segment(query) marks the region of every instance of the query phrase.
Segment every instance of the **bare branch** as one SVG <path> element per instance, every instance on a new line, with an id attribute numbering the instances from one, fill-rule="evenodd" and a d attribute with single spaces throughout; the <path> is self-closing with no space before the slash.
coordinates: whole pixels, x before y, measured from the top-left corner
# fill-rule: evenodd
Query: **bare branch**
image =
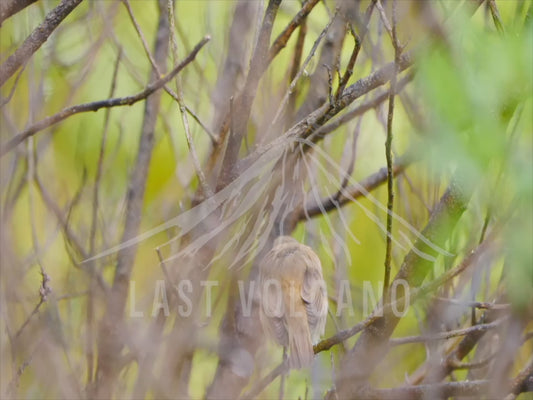
<path id="1" fill-rule="evenodd" d="M 359 390 L 360 386 L 365 384 L 372 373 L 378 361 L 384 357 L 387 352 L 386 343 L 399 321 L 399 317 L 390 312 L 385 312 L 383 316 L 379 318 L 369 326 L 362 333 L 351 352 L 347 354 L 343 361 L 341 371 L 337 379 L 337 387 L 339 391 L 339 396 L 346 396 L 350 393 Z M 465 210 L 471 194 L 471 189 L 466 188 L 457 181 L 453 180 L 434 211 L 428 223 L 422 232 L 422 236 L 437 246 L 441 246 L 446 237 L 449 230 L 453 228 Z M 394 280 L 401 279 L 416 287 L 420 285 L 430 269 L 431 262 L 427 259 L 419 257 L 420 251 L 426 254 L 435 254 L 435 250 L 429 247 L 427 243 L 419 238 L 404 259 L 402 266 Z"/>
<path id="2" fill-rule="evenodd" d="M 62 0 L 61 3 L 48 14 L 45 19 L 26 39 L 22 44 L 0 67 L 0 87 L 22 66 L 26 64 L 29 59 L 43 44 L 62 21 L 80 4 L 82 0 Z"/>
<path id="3" fill-rule="evenodd" d="M 446 398 L 458 396 L 470 396 L 481 397 L 489 391 L 490 385 L 490 380 L 479 380 L 477 381 L 469 381 L 451 382 L 411 386 L 406 386 L 388 389 L 379 389 L 365 388 L 356 392 L 358 398 L 392 400 L 406 399 L 410 400 L 432 398 Z"/>
<path id="4" fill-rule="evenodd" d="M 96 111 L 102 108 L 106 108 L 129 105 L 145 99 L 161 88 L 186 67 L 189 63 L 193 61 L 200 49 L 210 40 L 210 36 L 206 36 L 198 43 L 190 54 L 177 66 L 176 66 L 170 73 L 148 85 L 144 90 L 134 95 L 125 97 L 108 99 L 69 107 L 32 125 L 16 135 L 8 141 L 0 146 L 0 157 L 4 156 L 19 144 L 34 134 L 55 124 L 75 114 L 91 111 Z"/>
<path id="5" fill-rule="evenodd" d="M 256 95 L 257 88 L 261 77 L 268 65 L 268 47 L 275 17 L 277 13 L 281 0 L 270 0 L 265 13 L 256 46 L 253 53 L 247 78 L 242 91 L 236 100 L 235 129 L 229 137 L 221 169 L 221 182 L 217 182 L 217 187 L 223 187 L 232 180 L 233 167 L 235 166 L 240 148 L 242 140 L 246 132 L 246 126 L 248 122 L 252 104 Z"/>
<path id="6" fill-rule="evenodd" d="M 319 0 L 307 0 L 302 7 L 287 26 L 278 36 L 274 42 L 271 46 L 269 52 L 269 64 L 278 53 L 285 47 L 287 43 L 295 29 L 303 23 L 308 15 L 314 7 L 317 4 Z"/>
<path id="7" fill-rule="evenodd" d="M 394 110 L 394 102 L 395 98 L 399 59 L 401 52 L 396 35 L 396 12 L 397 0 L 393 0 L 393 19 L 391 31 L 391 37 L 393 44 L 395 55 L 394 64 L 395 70 L 390 81 L 390 89 L 388 106 L 387 123 L 386 129 L 387 133 L 385 145 L 385 152 L 387 164 L 387 213 L 386 228 L 387 232 L 386 239 L 386 250 L 384 266 L 385 268 L 384 274 L 383 297 L 387 299 L 389 292 L 391 270 L 392 248 L 392 227 L 394 198 L 393 165 L 392 150 L 393 128 L 392 129 Z M 379 0 L 377 2 L 378 9 L 382 12 L 381 4 Z"/>
<path id="8" fill-rule="evenodd" d="M 387 170 L 385 167 L 374 173 L 363 180 L 356 186 L 345 188 L 349 195 L 334 196 L 323 199 L 321 199 L 320 204 L 306 204 L 304 209 L 298 212 L 298 220 L 304 220 L 310 217 L 315 217 L 321 215 L 323 210 L 329 211 L 334 210 L 337 206 L 341 206 L 350 203 L 352 198 L 358 199 L 356 198 L 364 197 L 368 193 L 385 183 L 387 179 Z M 393 169 L 393 175 L 396 176 L 402 173 L 412 162 L 408 157 L 403 157 L 395 165 Z"/>
<path id="9" fill-rule="evenodd" d="M 5 0 L 0 3 L 0 27 L 4 21 L 37 1 L 38 0 Z"/>
<path id="10" fill-rule="evenodd" d="M 100 325 L 98 349 L 98 363 L 96 379 L 96 397 L 103 398 L 108 398 L 112 397 L 117 378 L 121 368 L 120 357 L 123 344 L 119 331 L 115 327 L 123 322 L 130 276 L 132 270 L 136 252 L 136 245 L 122 250 L 118 254 L 112 289 L 109 297 L 105 314 Z M 122 236 L 122 243 L 136 236 L 140 225 L 148 170 L 151 159 L 154 142 L 154 131 L 160 104 L 161 92 L 148 99 L 145 105 L 141 136 L 136 160 L 130 178 L 127 200 L 124 230 Z M 154 48 L 154 58 L 156 65 L 165 65 L 170 35 L 167 4 L 166 0 L 158 0 L 159 15 L 158 28 Z M 158 80 L 161 86 L 177 74 L 169 73 L 167 77 Z M 152 68 L 151 80 L 156 78 L 159 74 L 156 68 Z M 197 52 L 209 39 L 205 38 L 195 48 Z M 195 57 L 188 56 L 189 63 Z M 172 71 L 177 71 L 179 66 Z M 187 64 L 181 63 L 182 67 Z"/>
<path id="11" fill-rule="evenodd" d="M 502 323 L 509 318 L 502 318 L 490 323 L 484 324 L 480 324 L 466 328 L 443 332 L 426 335 L 415 336 L 411 336 L 400 338 L 394 338 L 389 340 L 389 344 L 392 346 L 397 346 L 412 343 L 422 343 L 432 341 L 444 340 L 460 336 L 464 336 L 473 332 L 482 332 L 499 327 Z"/>

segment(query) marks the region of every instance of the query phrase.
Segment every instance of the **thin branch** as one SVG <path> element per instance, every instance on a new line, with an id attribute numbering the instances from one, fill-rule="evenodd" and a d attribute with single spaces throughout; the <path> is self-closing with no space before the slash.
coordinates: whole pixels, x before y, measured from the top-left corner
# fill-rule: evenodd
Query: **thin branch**
<path id="1" fill-rule="evenodd" d="M 289 85 L 294 79 L 298 73 L 302 57 L 307 30 L 307 21 L 305 18 L 301 23 L 295 47 L 293 56 L 292 63 L 289 74 Z M 287 117 L 286 121 L 292 124 L 294 119 L 294 113 L 296 101 L 297 94 L 298 92 L 296 87 L 291 94 L 289 100 L 287 111 Z"/>
<path id="2" fill-rule="evenodd" d="M 504 400 L 510 400 L 515 399 L 518 394 L 529 391 L 533 391 L 533 356 L 527 364 L 514 379 L 511 384 L 511 388 L 510 393 Z"/>
<path id="3" fill-rule="evenodd" d="M 307 138 L 312 137 L 315 132 L 328 121 L 357 99 L 389 81 L 394 71 L 394 63 L 389 63 L 365 77 L 360 79 L 345 90 L 343 95 L 335 104 L 333 108 L 328 103 L 324 104 L 309 114 L 291 128 L 281 136 L 271 142 L 259 147 L 244 159 L 240 161 L 237 169 L 242 171 L 255 160 L 266 152 L 274 147 L 291 142 L 292 138 Z M 400 72 L 408 68 L 413 64 L 409 53 L 404 53 L 399 59 Z"/>
<path id="4" fill-rule="evenodd" d="M 375 1 L 372 1 L 369 5 L 365 13 L 364 21 L 362 21 L 362 24 L 360 36 L 356 33 L 352 25 L 349 23 L 349 30 L 351 34 L 354 39 L 354 47 L 344 74 L 340 80 L 339 85 L 337 91 L 336 98 L 339 98 L 343 93 L 347 83 L 353 74 L 353 69 L 356 61 L 361 49 L 363 41 L 368 31 L 368 25 L 375 5 Z"/>
<path id="5" fill-rule="evenodd" d="M 279 375 L 287 373 L 290 369 L 287 361 L 284 361 L 275 368 L 268 374 L 260 380 L 253 385 L 245 394 L 241 395 L 239 399 L 251 399 L 255 397 L 261 393 L 270 383 L 276 379 Z"/>
<path id="6" fill-rule="evenodd" d="M 465 307 L 473 307 L 478 309 L 501 310 L 505 310 L 510 309 L 511 305 L 509 304 L 499 304 L 484 302 L 468 301 L 464 301 L 456 299 L 440 297 L 434 298 L 438 301 L 445 302 L 453 305 Z"/>
<path id="7" fill-rule="evenodd" d="M 271 46 L 269 52 L 269 58 L 268 62 L 270 63 L 275 57 L 286 45 L 292 34 L 297 27 L 304 23 L 306 18 L 311 11 L 318 2 L 320 0 L 307 0 L 302 7 L 287 26 L 278 36 L 274 42 Z"/>
<path id="8" fill-rule="evenodd" d="M 300 68 L 298 72 L 292 80 L 285 94 L 271 123 L 271 127 L 275 126 L 280 117 L 285 110 L 290 97 L 298 81 L 309 63 L 314 56 L 317 48 L 321 41 L 327 33 L 329 28 L 335 19 L 337 13 L 328 23 L 324 28 L 315 41 L 308 55 Z"/>
<path id="9" fill-rule="evenodd" d="M 44 302 L 45 301 L 41 298 L 30 314 L 26 319 L 19 329 L 17 331 L 14 336 L 14 338 L 18 338 L 24 329 L 28 324 L 32 318 L 37 313 Z"/>
<path id="10" fill-rule="evenodd" d="M 421 252 L 434 257 L 439 254 L 434 246 L 442 247 L 444 242 L 448 237 L 448 233 L 456 224 L 465 211 L 472 192 L 473 188 L 462 181 L 462 175 L 457 171 L 447 189 L 436 206 L 428 222 L 406 256 L 399 271 L 394 279 L 398 281 L 403 281 L 411 287 L 419 287 L 431 269 L 433 262 L 431 258 L 420 257 Z M 365 384 L 379 362 L 387 353 L 387 344 L 389 339 L 400 320 L 400 316 L 394 314 L 392 310 L 386 312 L 379 318 L 365 329 L 358 338 L 354 347 L 344 358 L 341 365 L 341 371 L 337 378 L 336 384 L 340 396 L 345 396 L 358 390 Z"/>
<path id="11" fill-rule="evenodd" d="M 154 70 L 157 72 L 158 78 L 162 78 L 162 74 L 159 67 L 155 61 L 147 43 L 145 36 L 136 19 L 130 4 L 129 0 L 122 0 L 127 10 L 128 14 L 141 41 L 144 50 Z M 213 145 L 218 144 L 218 139 L 205 124 L 203 124 L 197 115 L 187 106 L 183 104 L 182 96 L 178 93 L 174 92 L 171 88 L 164 84 L 163 88 L 178 104 L 180 108 L 184 106 L 186 111 L 190 114 L 197 123 L 201 126 L 211 139 Z M 173 60 L 177 63 L 177 57 Z M 175 28 L 173 25 L 173 31 Z"/>
<path id="12" fill-rule="evenodd" d="M 0 108 L 5 106 L 8 102 L 9 103 L 13 96 L 18 85 L 20 79 L 25 69 L 25 64 L 19 71 L 7 97 L 3 98 L 0 99 Z"/>
<path id="13" fill-rule="evenodd" d="M 95 182 L 93 192 L 92 211 L 91 226 L 89 236 L 89 254 L 93 254 L 95 249 L 95 243 L 97 220 L 97 216 L 99 200 L 99 191 L 103 168 L 103 160 L 106 149 L 107 137 L 109 126 L 110 108 L 107 108 L 105 113 L 102 139 L 99 152 L 97 164 Z M 116 59 L 109 93 L 109 97 L 112 98 L 115 92 L 118 73 L 122 53 L 122 49 L 120 49 Z"/>
<path id="14" fill-rule="evenodd" d="M 196 121 L 207 134 L 209 137 L 213 145 L 217 145 L 220 143 L 220 139 L 216 136 L 206 124 L 202 122 L 200 118 L 189 106 L 185 105 L 184 104 L 185 109 L 190 116 Z"/>
<path id="15" fill-rule="evenodd" d="M 330 123 L 324 125 L 318 129 L 311 135 L 310 139 L 316 142 L 346 123 L 370 110 L 375 108 L 389 98 L 390 90 L 384 90 L 373 99 L 369 100 L 364 103 L 345 113 Z M 400 80 L 396 86 L 396 94 L 400 93 L 405 87 L 414 78 L 414 74 L 409 73 Z"/>
<path id="16" fill-rule="evenodd" d="M 414 400 L 418 399 L 437 398 L 444 398 L 470 396 L 479 397 L 485 394 L 489 391 L 491 382 L 490 380 L 477 380 L 475 381 L 465 381 L 428 384 L 413 386 L 406 386 L 387 389 L 375 389 L 367 387 L 361 390 L 357 391 L 359 398 L 391 400 L 406 399 Z"/>
<path id="17" fill-rule="evenodd" d="M 444 340 L 460 336 L 464 336 L 474 332 L 484 332 L 498 327 L 509 318 L 505 317 L 489 323 L 480 324 L 466 328 L 448 331 L 446 332 L 433 333 L 429 335 L 410 336 L 401 338 L 393 338 L 388 341 L 391 346 L 397 346 L 412 343 L 424 343 L 434 341 Z"/>
<path id="18" fill-rule="evenodd" d="M 505 32 L 502 20 L 496 4 L 495 0 L 487 0 L 487 3 L 493 19 L 495 25 L 498 31 L 498 32 L 503 33 Z"/>
<path id="19" fill-rule="evenodd" d="M 395 58 L 394 63 L 395 69 L 390 82 L 390 90 L 388 106 L 387 123 L 387 133 L 385 145 L 385 152 L 387 164 L 387 211 L 386 228 L 387 232 L 386 239 L 386 250 L 384 266 L 383 298 L 387 298 L 389 294 L 389 289 L 391 272 L 392 246 L 392 226 L 394 202 L 394 183 L 392 149 L 393 132 L 392 128 L 394 111 L 394 100 L 395 100 L 399 58 L 401 53 L 401 49 L 398 44 L 398 40 L 396 34 L 396 16 L 397 0 L 393 0 L 393 18 L 391 31 L 391 35 L 395 53 Z M 380 1 L 378 0 L 377 5 L 384 19 L 384 14 L 382 10 Z"/>
<path id="20" fill-rule="evenodd" d="M 210 36 L 206 36 L 200 41 L 186 58 L 167 75 L 146 86 L 144 90 L 134 95 L 97 101 L 68 107 L 58 113 L 48 117 L 32 125 L 16 135 L 5 143 L 0 146 L 0 157 L 4 156 L 19 144 L 34 134 L 59 122 L 75 114 L 92 111 L 96 111 L 102 108 L 106 108 L 129 105 L 145 99 L 161 88 L 175 76 L 185 68 L 189 63 L 193 61 L 200 49 L 210 40 Z"/>
<path id="21" fill-rule="evenodd" d="M 200 163 L 190 131 L 187 115 L 180 82 L 178 78 L 176 78 L 176 87 L 177 97 L 176 97 L 187 142 L 193 165 L 200 185 L 205 198 L 209 198 L 213 196 L 213 192 L 209 185 L 203 172 Z M 177 43 L 175 35 L 174 15 L 173 4 L 172 0 L 168 0 L 167 6 L 170 29 L 170 40 L 173 58 L 176 63 L 178 58 L 177 49 Z"/>
<path id="22" fill-rule="evenodd" d="M 22 66 L 26 64 L 31 57 L 43 44 L 62 21 L 80 4 L 82 0 L 62 0 L 58 6 L 48 13 L 45 19 L 26 39 L 15 51 L 0 67 L 0 87 L 2 87 L 9 78 Z"/>
<path id="23" fill-rule="evenodd" d="M 461 362 L 456 360 L 449 362 L 449 366 L 455 370 L 468 369 L 476 369 L 486 367 L 498 354 L 498 352 L 494 352 L 480 361 L 468 362 Z"/>
<path id="24" fill-rule="evenodd" d="M 298 220 L 304 220 L 307 218 L 322 215 L 322 210 L 329 211 L 336 209 L 337 206 L 341 206 L 349 203 L 352 197 L 356 199 L 364 196 L 369 192 L 384 184 L 387 180 L 387 169 L 384 167 L 378 171 L 364 179 L 358 184 L 347 188 L 346 190 L 350 195 L 332 196 L 320 200 L 320 204 L 314 203 L 305 205 L 305 208 L 299 211 Z M 393 176 L 396 176 L 402 173 L 413 161 L 408 157 L 403 157 L 393 166 Z"/>
<path id="25" fill-rule="evenodd" d="M 358 55 L 361 48 L 361 40 L 354 30 L 350 28 L 350 31 L 354 40 L 354 46 L 347 66 L 345 72 L 341 78 L 340 77 L 339 83 L 335 97 L 338 99 L 342 94 L 350 78 L 353 74 L 353 69 Z"/>

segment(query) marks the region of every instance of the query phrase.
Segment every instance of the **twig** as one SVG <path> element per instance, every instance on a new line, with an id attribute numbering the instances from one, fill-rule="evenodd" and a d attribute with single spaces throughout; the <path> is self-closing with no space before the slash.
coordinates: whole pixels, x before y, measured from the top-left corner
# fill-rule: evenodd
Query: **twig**
<path id="1" fill-rule="evenodd" d="M 89 254 L 93 254 L 95 247 L 95 241 L 97 221 L 97 217 L 99 198 L 99 190 L 101 181 L 103 166 L 103 162 L 106 146 L 109 123 L 110 109 L 108 108 L 105 113 L 104 120 L 104 124 L 102 137 L 97 164 L 96 174 L 93 194 L 91 227 L 89 237 Z M 109 93 L 109 97 L 112 98 L 115 92 L 116 84 L 120 62 L 122 54 L 122 49 L 120 49 L 116 59 Z"/>
<path id="2" fill-rule="evenodd" d="M 237 170 L 243 170 L 255 160 L 269 150 L 285 143 L 290 143 L 292 138 L 302 138 L 306 139 L 310 137 L 323 125 L 355 100 L 389 81 L 394 71 L 394 63 L 389 63 L 365 77 L 360 79 L 346 89 L 341 97 L 336 103 L 334 108 L 331 108 L 329 104 L 325 104 L 309 114 L 291 128 L 281 136 L 271 142 L 259 147 L 239 163 Z M 404 53 L 400 58 L 400 70 L 402 71 L 408 68 L 413 64 L 409 53 Z"/>
<path id="3" fill-rule="evenodd" d="M 285 373 L 281 373 L 280 379 L 279 394 L 278 398 L 279 400 L 283 400 L 284 397 L 285 383 L 286 374 Z M 287 359 L 287 348 L 285 345 L 283 348 L 283 363 L 285 363 Z"/>
<path id="4" fill-rule="evenodd" d="M 26 319 L 19 329 L 17 331 L 14 336 L 15 339 L 18 338 L 33 316 L 37 313 L 44 302 L 43 298 L 41 298 L 30 314 Z"/>
<path id="5" fill-rule="evenodd" d="M 333 121 L 317 129 L 309 138 L 315 142 L 325 137 L 329 133 L 335 130 L 358 116 L 362 115 L 369 110 L 375 108 L 389 98 L 390 90 L 384 90 L 374 98 L 363 103 L 354 108 L 354 109 L 347 112 Z M 400 93 L 408 83 L 412 81 L 414 74 L 408 73 L 405 77 L 400 80 L 396 86 L 396 94 Z"/>
<path id="6" fill-rule="evenodd" d="M 287 26 L 278 36 L 274 42 L 271 46 L 269 52 L 269 64 L 278 53 L 285 47 L 292 34 L 297 27 L 304 23 L 307 16 L 318 2 L 320 0 L 307 0 L 302 7 Z"/>
<path id="7" fill-rule="evenodd" d="M 332 202 L 338 203 L 338 201 L 346 187 L 354 170 L 357 152 L 357 144 L 359 137 L 362 119 L 359 119 L 353 133 L 352 139 L 352 143 L 350 157 L 347 169 L 343 174 L 343 179 L 340 187 L 334 195 L 330 197 L 333 201 Z"/>
<path id="8" fill-rule="evenodd" d="M 25 69 L 25 64 L 19 71 L 12 86 L 10 91 L 7 97 L 3 98 L 0 99 L 0 108 L 5 106 L 8 102 L 9 103 L 13 96 L 18 85 L 18 83 Z"/>
<path id="9" fill-rule="evenodd" d="M 206 36 L 198 43 L 190 54 L 177 66 L 170 72 L 170 73 L 148 85 L 144 90 L 134 95 L 97 101 L 68 107 L 58 113 L 48 117 L 32 125 L 16 135 L 8 141 L 0 146 L 0 158 L 6 154 L 19 144 L 34 134 L 59 122 L 75 114 L 91 111 L 96 111 L 102 108 L 107 108 L 119 106 L 131 105 L 146 98 L 161 88 L 176 75 L 183 70 L 185 66 L 192 62 L 202 47 L 210 40 L 210 36 Z"/>
<path id="10" fill-rule="evenodd" d="M 350 29 L 350 33 L 351 33 L 354 40 L 354 46 L 347 66 L 344 74 L 340 80 L 338 86 L 336 96 L 337 100 L 342 94 L 350 78 L 353 74 L 353 69 L 358 55 L 361 48 L 361 38 L 357 35 L 353 29 Z"/>
<path id="11" fill-rule="evenodd" d="M 300 65 L 303 52 L 304 44 L 307 32 L 307 21 L 305 18 L 301 23 L 298 35 L 291 66 L 289 74 L 289 85 L 293 81 L 297 74 L 299 70 Z M 295 87 L 289 98 L 287 116 L 287 122 L 293 124 L 295 106 L 297 94 L 298 92 Z"/>
<path id="12" fill-rule="evenodd" d="M 488 330 L 493 329 L 499 326 L 508 319 L 508 317 L 504 317 L 493 322 L 485 324 L 480 324 L 466 328 L 448 331 L 446 332 L 433 333 L 428 335 L 411 336 L 400 338 L 393 338 L 388 341 L 391 346 L 397 346 L 412 343 L 423 343 L 431 341 L 438 341 L 460 336 L 464 336 L 473 332 L 485 332 Z"/>
<path id="13" fill-rule="evenodd" d="M 452 360 L 449 362 L 449 366 L 455 370 L 466 369 L 473 369 L 482 368 L 488 365 L 495 357 L 498 353 L 499 352 L 494 352 L 480 361 L 468 362 L 461 362 L 457 360 Z"/>
<path id="14" fill-rule="evenodd" d="M 358 184 L 354 186 L 346 188 L 346 192 L 348 192 L 350 196 L 333 196 L 326 198 L 320 200 L 320 204 L 316 203 L 306 204 L 304 209 L 301 210 L 298 215 L 298 220 L 304 220 L 309 217 L 313 217 L 322 215 L 322 210 L 329 211 L 334 209 L 338 206 L 344 205 L 350 202 L 350 198 L 354 198 L 356 199 L 364 196 L 369 192 L 375 189 L 385 183 L 387 179 L 387 170 L 385 167 L 364 179 Z M 402 173 L 413 161 L 407 157 L 402 157 L 396 164 L 393 169 L 393 175 L 396 176 Z"/>
<path id="15" fill-rule="evenodd" d="M 107 338 L 98 342 L 98 358 L 95 387 L 96 393 L 91 393 L 91 397 L 106 398 L 112 397 L 117 378 L 123 365 L 120 365 L 122 338 L 115 326 L 123 324 L 130 277 L 136 254 L 136 245 L 122 250 L 118 253 L 113 284 L 107 303 L 107 307 L 100 326 L 100 335 Z M 147 178 L 154 145 L 154 131 L 160 104 L 160 92 L 146 101 L 145 105 L 139 147 L 130 177 L 128 186 L 124 228 L 121 239 L 125 242 L 136 236 L 140 227 L 143 204 Z M 154 50 L 154 58 L 156 65 L 164 65 L 168 54 L 168 44 L 170 33 L 167 5 L 166 1 L 159 0 L 158 4 L 159 14 Z M 161 87 L 176 75 L 176 71 L 186 65 L 185 60 L 164 78 L 157 80 Z M 189 62 L 193 60 L 194 56 L 210 38 L 206 37 L 196 46 L 194 51 L 185 59 Z M 151 79 L 157 79 L 158 73 L 154 67 L 151 72 Z"/>
<path id="16" fill-rule="evenodd" d="M 517 395 L 523 392 L 529 391 L 533 391 L 533 356 L 527 364 L 514 379 L 511 384 L 510 394 L 504 400 L 510 400 L 515 399 Z"/>
<path id="17" fill-rule="evenodd" d="M 386 250 L 384 266 L 385 270 L 384 273 L 383 296 L 386 300 L 389 295 L 389 290 L 391 271 L 392 245 L 392 226 L 394 199 L 394 183 L 392 149 L 392 145 L 393 133 L 392 129 L 397 76 L 399 70 L 398 66 L 401 49 L 398 44 L 398 40 L 396 36 L 396 14 L 397 0 L 393 0 L 393 19 L 391 31 L 391 36 L 395 53 L 394 67 L 395 66 L 394 72 L 390 81 L 390 89 L 387 119 L 387 135 L 385 145 L 385 150 L 387 165 L 387 213 L 386 228 L 387 232 L 386 239 Z M 386 19 L 380 1 L 378 0 L 377 3 L 378 8 L 385 23 Z"/>
<path id="18" fill-rule="evenodd" d="M 497 304 L 485 302 L 468 301 L 464 301 L 456 299 L 440 297 L 436 297 L 435 299 L 442 302 L 446 302 L 454 305 L 466 307 L 472 307 L 480 309 L 499 310 L 505 310 L 510 308 L 511 304 Z"/>
<path id="19" fill-rule="evenodd" d="M 163 75 L 161 72 L 159 67 L 155 61 L 147 43 L 145 36 L 136 19 L 130 4 L 129 0 L 122 0 L 125 6 L 136 31 L 141 41 L 144 50 L 153 68 L 157 73 L 159 79 Z M 182 96 L 175 92 L 168 86 L 164 84 L 163 89 L 179 104 L 180 110 L 183 105 L 186 111 L 193 117 L 209 136 L 213 144 L 218 144 L 218 139 L 205 124 L 203 124 L 199 118 L 190 108 L 183 104 Z M 174 61 L 177 62 L 177 55 Z M 173 31 L 175 28 L 173 25 Z"/>
<path id="20" fill-rule="evenodd" d="M 357 35 L 351 23 L 349 23 L 349 30 L 351 34 L 354 39 L 354 47 L 348 64 L 344 74 L 340 80 L 339 85 L 336 96 L 337 99 L 342 95 L 347 84 L 353 73 L 353 69 L 361 48 L 364 39 L 368 31 L 368 25 L 375 5 L 375 1 L 371 1 L 365 13 L 364 21 L 362 21 L 362 25 L 360 35 Z"/>
<path id="21" fill-rule="evenodd" d="M 463 185 L 462 176 L 457 171 L 446 191 L 432 213 L 429 221 L 405 258 L 399 271 L 394 281 L 405 281 L 411 288 L 420 286 L 431 268 L 432 263 L 431 259 L 420 257 L 421 252 L 430 255 L 436 255 L 437 250 L 429 245 L 441 246 L 446 239 L 448 230 L 441 229 L 443 225 L 450 229 L 456 224 L 466 209 L 466 205 L 471 195 L 473 188 Z M 401 317 L 394 315 L 393 310 L 384 312 L 383 316 L 379 318 L 362 332 L 351 352 L 346 355 L 342 362 L 341 369 L 347 372 L 339 374 L 336 384 L 340 397 L 358 390 L 373 372 L 377 364 L 387 353 L 385 346 Z"/>
<path id="22" fill-rule="evenodd" d="M 499 33 L 504 33 L 504 29 L 502 20 L 500 15 L 495 1 L 493 0 L 487 0 L 487 4 L 489 8 L 495 25 Z"/>
<path id="23" fill-rule="evenodd" d="M 178 78 L 176 78 L 176 89 L 177 95 L 176 100 L 177 100 L 183 126 L 193 165 L 205 198 L 209 198 L 213 196 L 213 192 L 208 183 L 200 165 L 200 163 L 192 137 L 190 132 L 189 125 L 180 82 Z M 177 49 L 177 43 L 175 35 L 173 4 L 173 0 L 168 0 L 167 6 L 170 29 L 170 39 L 173 58 L 176 63 L 178 58 Z"/>
<path id="24" fill-rule="evenodd" d="M 410 386 L 405 386 L 387 389 L 381 389 L 365 388 L 357 392 L 360 398 L 391 400 L 408 399 L 413 400 L 431 398 L 446 398 L 460 396 L 472 396 L 479 397 L 488 392 L 490 387 L 491 381 L 487 380 L 478 380 L 474 381 L 466 381 L 438 383 Z"/>
<path id="25" fill-rule="evenodd" d="M 252 386 L 245 394 L 241 395 L 239 399 L 243 400 L 252 399 L 261 393 L 275 378 L 281 374 L 284 374 L 289 371 L 289 366 L 287 361 L 285 361 L 280 364 L 273 370 L 259 381 Z"/>
<path id="26" fill-rule="evenodd" d="M 319 35 L 315 41 L 308 55 L 300 68 L 298 72 L 292 80 L 284 96 L 272 121 L 271 126 L 275 126 L 281 115 L 285 111 L 287 103 L 297 83 L 304 71 L 307 66 L 315 54 L 317 48 L 321 41 L 327 33 L 329 28 L 335 19 L 336 14 L 328 23 Z"/>
<path id="27" fill-rule="evenodd" d="M 48 13 L 45 19 L 26 39 L 15 51 L 0 67 L 0 87 L 2 87 L 5 83 L 21 66 L 25 65 L 30 58 L 43 44 L 62 21 L 80 4 L 82 0 L 62 0 L 58 6 Z"/>

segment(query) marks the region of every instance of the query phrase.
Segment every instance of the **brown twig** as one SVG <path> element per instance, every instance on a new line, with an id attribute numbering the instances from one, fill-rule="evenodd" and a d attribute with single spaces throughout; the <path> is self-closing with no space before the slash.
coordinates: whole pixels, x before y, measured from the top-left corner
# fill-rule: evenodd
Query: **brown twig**
<path id="1" fill-rule="evenodd" d="M 269 64 L 276 56 L 286 45 L 292 34 L 297 27 L 304 23 L 306 18 L 311 11 L 318 2 L 320 0 L 307 0 L 302 7 L 286 27 L 278 36 L 274 42 L 271 46 L 269 52 Z"/>
<path id="2" fill-rule="evenodd" d="M 411 400 L 431 398 L 446 398 L 458 396 L 471 396 L 480 397 L 489 391 L 491 381 L 487 380 L 478 380 L 476 381 L 465 381 L 428 384 L 413 386 L 406 386 L 387 389 L 374 389 L 368 387 L 358 391 L 358 398 L 363 398 L 371 400 L 378 399 L 389 400 L 393 400 L 407 399 Z"/>
<path id="3" fill-rule="evenodd" d="M 303 52 L 304 44 L 307 32 L 307 21 L 305 17 L 304 20 L 301 22 L 293 56 L 291 68 L 289 74 L 289 85 L 293 81 L 297 74 L 299 70 Z M 294 88 L 289 98 L 287 117 L 286 121 L 291 124 L 294 122 L 294 114 L 296 99 L 298 92 L 297 88 Z"/>
<path id="4" fill-rule="evenodd" d="M 364 179 L 357 185 L 348 187 L 341 191 L 341 196 L 332 196 L 320 200 L 320 202 L 315 202 L 304 205 L 305 208 L 299 211 L 298 216 L 298 220 L 304 220 L 307 218 L 322 215 L 323 210 L 328 211 L 335 209 L 335 208 L 349 203 L 352 198 L 356 199 L 364 196 L 368 193 L 385 183 L 387 179 L 387 170 L 385 167 Z M 411 164 L 412 160 L 407 157 L 402 157 L 396 164 L 393 169 L 393 175 L 396 176 L 400 174 Z"/>
<path id="5" fill-rule="evenodd" d="M 469 301 L 464 301 L 456 299 L 439 297 L 436 297 L 436 301 L 445 302 L 453 305 L 465 307 L 473 307 L 478 309 L 499 310 L 506 310 L 510 309 L 511 305 L 509 304 L 499 304 L 483 302 Z"/>
<path id="6" fill-rule="evenodd" d="M 413 343 L 423 343 L 431 341 L 436 341 L 449 339 L 455 337 L 468 335 L 473 332 L 484 332 L 498 327 L 509 318 L 504 317 L 490 323 L 480 324 L 466 328 L 448 331 L 446 332 L 433 333 L 428 335 L 411 336 L 400 338 L 393 338 L 388 341 L 391 346 L 396 346 Z"/>
<path id="7" fill-rule="evenodd" d="M 527 364 L 519 373 L 512 382 L 511 385 L 510 394 L 504 400 L 512 400 L 516 398 L 520 393 L 525 392 L 529 392 L 533 391 L 533 356 Z"/>
<path id="8" fill-rule="evenodd" d="M 308 55 L 297 73 L 292 80 L 285 94 L 271 123 L 271 126 L 274 126 L 277 122 L 282 114 L 286 109 L 287 104 L 292 93 L 298 81 L 309 63 L 314 56 L 317 49 L 321 41 L 327 33 L 330 26 L 335 19 L 335 15 L 328 23 L 321 32 L 318 37 L 315 41 Z"/>
<path id="9" fill-rule="evenodd" d="M 329 103 L 323 105 L 309 114 L 291 128 L 280 137 L 265 145 L 259 147 L 248 156 L 240 162 L 236 169 L 242 171 L 255 160 L 266 152 L 274 147 L 282 144 L 291 143 L 293 138 L 309 138 L 328 121 L 357 99 L 389 81 L 394 71 L 394 63 L 389 63 L 346 88 L 342 97 L 336 102 L 334 107 L 331 107 Z M 404 53 L 400 58 L 399 66 L 401 72 L 411 66 L 412 62 L 410 54 Z"/>
<path id="10" fill-rule="evenodd" d="M 0 157 L 4 156 L 19 144 L 34 134 L 55 124 L 75 114 L 91 111 L 96 111 L 102 108 L 106 108 L 129 105 L 145 99 L 161 88 L 186 67 L 189 63 L 193 61 L 200 49 L 211 39 L 208 35 L 199 42 L 188 56 L 168 74 L 161 78 L 146 86 L 144 90 L 134 95 L 124 97 L 107 99 L 68 107 L 58 113 L 48 117 L 34 124 L 17 134 L 5 143 L 0 146 Z"/>

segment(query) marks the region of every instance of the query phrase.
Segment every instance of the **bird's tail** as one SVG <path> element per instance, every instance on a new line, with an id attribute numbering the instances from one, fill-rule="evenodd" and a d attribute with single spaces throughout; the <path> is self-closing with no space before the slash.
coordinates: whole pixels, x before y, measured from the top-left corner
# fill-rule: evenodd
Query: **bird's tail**
<path id="1" fill-rule="evenodd" d="M 301 323 L 301 321 L 294 321 L 289 330 L 289 354 L 288 359 L 290 368 L 294 368 L 298 369 L 310 366 L 314 357 L 314 352 L 308 327 L 306 323 Z"/>

